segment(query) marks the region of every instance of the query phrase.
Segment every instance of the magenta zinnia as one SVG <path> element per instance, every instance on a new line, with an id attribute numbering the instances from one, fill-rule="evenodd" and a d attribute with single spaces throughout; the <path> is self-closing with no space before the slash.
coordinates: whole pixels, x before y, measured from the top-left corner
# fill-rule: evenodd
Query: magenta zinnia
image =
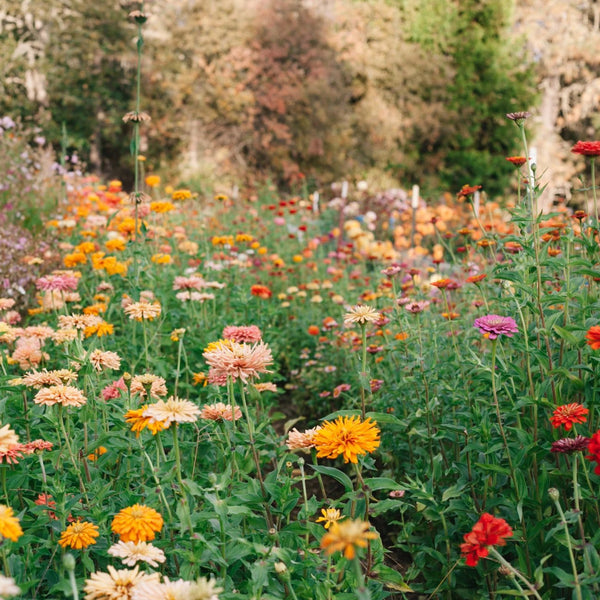
<path id="1" fill-rule="evenodd" d="M 513 318 L 492 314 L 477 318 L 474 322 L 474 327 L 477 327 L 482 334 L 489 339 L 493 340 L 501 335 L 505 335 L 508 337 L 512 337 L 518 330 L 517 324 Z"/>

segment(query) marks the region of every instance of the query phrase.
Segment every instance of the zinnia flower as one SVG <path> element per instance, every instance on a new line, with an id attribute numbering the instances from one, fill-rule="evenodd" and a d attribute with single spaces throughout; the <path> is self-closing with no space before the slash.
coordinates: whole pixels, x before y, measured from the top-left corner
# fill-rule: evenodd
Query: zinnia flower
<path id="1" fill-rule="evenodd" d="M 600 141 L 579 141 L 572 147 L 571 152 L 573 153 L 582 155 L 587 156 L 600 156 Z"/>
<path id="2" fill-rule="evenodd" d="M 163 518 L 157 511 L 147 506 L 139 504 L 134 505 L 123 509 L 115 516 L 111 525 L 111 530 L 118 535 L 123 542 L 130 542 L 151 541 L 155 539 L 156 532 L 160 532 L 163 526 Z"/>
<path id="3" fill-rule="evenodd" d="M 68 526 L 66 530 L 62 532 L 61 536 L 58 542 L 61 547 L 65 548 L 68 546 L 74 549 L 79 549 L 86 548 L 91 545 L 96 543 L 96 539 L 99 535 L 98 527 L 90 522 L 77 520 L 78 521 Z"/>
<path id="4" fill-rule="evenodd" d="M 124 308 L 124 312 L 132 319 L 139 321 L 146 320 L 152 320 L 161 315 L 161 304 L 157 301 L 151 302 L 135 302 L 130 304 Z"/>
<path id="5" fill-rule="evenodd" d="M 552 443 L 551 448 L 551 452 L 558 453 L 572 454 L 573 453 L 586 450 L 588 448 L 590 440 L 584 436 L 578 435 L 574 438 L 563 438 Z"/>
<path id="6" fill-rule="evenodd" d="M 345 557 L 350 560 L 354 558 L 356 553 L 356 548 L 366 548 L 369 540 L 377 538 L 377 533 L 369 530 L 371 525 L 366 521 L 348 519 L 343 521 L 337 521 L 333 522 L 329 531 L 323 537 L 321 541 L 321 546 L 325 551 L 328 556 L 337 551 L 343 552 Z"/>
<path id="7" fill-rule="evenodd" d="M 11 577 L 7 577 L 3 575 L 0 575 L 0 599 L 4 600 L 11 596 L 16 596 L 20 594 L 20 589 L 15 583 L 14 579 Z"/>
<path id="8" fill-rule="evenodd" d="M 589 460 L 597 463 L 597 464 L 594 470 L 594 474 L 600 475 L 600 429 L 590 439 L 588 445 L 588 450 L 590 454 L 585 458 Z"/>
<path id="9" fill-rule="evenodd" d="M 227 377 L 231 377 L 233 380 L 240 379 L 244 382 L 259 376 L 260 373 L 268 372 L 267 367 L 274 361 L 268 345 L 261 341 L 251 346 L 247 344 L 241 344 L 230 340 L 218 342 L 206 349 L 203 355 L 210 368 L 209 373 L 209 381 L 214 382 L 227 381 Z"/>
<path id="10" fill-rule="evenodd" d="M 506 160 L 508 161 L 516 167 L 519 167 L 525 164 L 527 161 L 526 157 L 522 156 L 510 156 L 512 157 L 507 157 Z"/>
<path id="11" fill-rule="evenodd" d="M 342 454 L 345 462 L 358 463 L 357 457 L 374 451 L 380 444 L 380 432 L 376 423 L 369 418 L 362 422 L 359 416 L 346 417 L 339 416 L 334 422 L 325 421 L 322 427 L 316 434 L 314 440 L 315 446 L 318 452 L 317 457 L 325 457 L 335 459 Z"/>
<path id="12" fill-rule="evenodd" d="M 79 389 L 72 386 L 60 385 L 56 385 L 45 388 L 39 390 L 33 400 L 37 404 L 41 404 L 50 406 L 55 404 L 59 404 L 63 406 L 72 406 L 79 407 L 86 404 L 87 400 L 83 394 Z"/>
<path id="13" fill-rule="evenodd" d="M 132 570 L 116 570 L 112 566 L 108 566 L 108 573 L 94 572 L 86 582 L 84 589 L 86 593 L 85 600 L 132 600 L 132 593 L 137 586 L 144 582 L 154 581 L 158 582 L 160 577 L 158 573 L 147 574 L 139 571 L 137 566 Z"/>
<path id="14" fill-rule="evenodd" d="M 95 349 L 89 356 L 89 359 L 96 371 L 101 371 L 104 369 L 116 370 L 120 368 L 121 357 L 117 353 L 110 351 L 103 351 L 99 349 Z"/>
<path id="15" fill-rule="evenodd" d="M 136 432 L 136 438 L 139 437 L 140 432 L 147 428 L 155 435 L 166 428 L 164 424 L 159 421 L 155 421 L 150 417 L 143 416 L 149 405 L 144 405 L 139 409 L 129 410 L 125 415 L 125 420 L 131 427 L 131 431 Z"/>
<path id="16" fill-rule="evenodd" d="M 220 401 L 211 405 L 205 404 L 199 416 L 200 419 L 217 421 L 220 420 L 234 421 L 234 415 L 236 421 L 242 418 L 242 414 L 241 409 L 236 406 L 234 410 L 231 405 L 226 405 Z"/>
<path id="17" fill-rule="evenodd" d="M 144 411 L 143 416 L 151 419 L 151 421 L 162 423 L 165 428 L 168 428 L 172 422 L 178 423 L 195 422 L 200 414 L 200 409 L 192 402 L 174 397 L 170 397 L 166 402 L 161 400 L 156 403 L 151 405 Z"/>
<path id="18" fill-rule="evenodd" d="M 591 326 L 586 335 L 587 344 L 594 350 L 600 349 L 600 326 Z"/>
<path id="19" fill-rule="evenodd" d="M 19 439 L 16 433 L 11 429 L 10 425 L 6 424 L 0 428 L 0 453 L 10 449 L 19 444 Z"/>
<path id="20" fill-rule="evenodd" d="M 374 308 L 364 305 L 355 305 L 344 315 L 344 325 L 351 325 L 357 323 L 364 324 L 377 321 L 381 319 L 381 313 L 377 312 Z"/>
<path id="21" fill-rule="evenodd" d="M 158 398 L 167 395 L 166 383 L 165 379 L 159 376 L 148 373 L 145 374 L 134 376 L 131 381 L 130 391 L 132 395 L 139 394 L 141 398 L 146 397 L 148 388 L 151 397 Z"/>
<path id="22" fill-rule="evenodd" d="M 484 513 L 475 525 L 470 533 L 464 535 L 464 543 L 460 545 L 462 554 L 466 559 L 467 566 L 476 566 L 480 558 L 487 557 L 489 553 L 488 547 L 497 545 L 502 546 L 506 544 L 505 538 L 512 537 L 513 533 L 511 528 L 504 519 L 495 517 L 488 513 Z"/>
<path id="23" fill-rule="evenodd" d="M 321 428 L 320 426 L 313 428 L 301 432 L 294 428 L 288 433 L 288 438 L 286 442 L 287 447 L 291 450 L 301 449 L 302 450 L 308 450 L 315 447 L 315 435 Z"/>
<path id="24" fill-rule="evenodd" d="M 122 559 L 123 564 L 132 567 L 139 561 L 145 562 L 155 568 L 161 563 L 165 562 L 166 558 L 162 550 L 148 543 L 142 541 L 138 542 L 127 542 L 119 541 L 108 549 L 108 554 Z"/>
<path id="25" fill-rule="evenodd" d="M 255 324 L 250 326 L 228 326 L 224 328 L 222 335 L 223 339 L 231 339 L 239 343 L 252 343 L 260 341 L 262 338 L 262 332 Z"/>
<path id="26" fill-rule="evenodd" d="M 570 403 L 570 404 L 559 406 L 554 410 L 553 415 L 550 419 L 554 428 L 559 428 L 562 424 L 568 432 L 571 430 L 574 424 L 587 422 L 586 414 L 590 413 L 588 409 L 577 403 Z"/>
<path id="27" fill-rule="evenodd" d="M 316 519 L 316 523 L 323 522 L 325 529 L 330 529 L 331 525 L 339 521 L 344 518 L 339 509 L 333 508 L 328 508 L 326 509 L 321 509 L 322 516 Z"/>
<path id="28" fill-rule="evenodd" d="M 474 322 L 474 327 L 477 327 L 484 336 L 492 340 L 496 339 L 499 335 L 505 335 L 508 337 L 512 337 L 514 333 L 518 331 L 517 325 L 513 318 L 493 314 L 477 318 Z"/>
<path id="29" fill-rule="evenodd" d="M 3 538 L 9 539 L 16 542 L 23 533 L 22 529 L 17 518 L 14 515 L 13 508 L 0 504 L 0 536 Z"/>

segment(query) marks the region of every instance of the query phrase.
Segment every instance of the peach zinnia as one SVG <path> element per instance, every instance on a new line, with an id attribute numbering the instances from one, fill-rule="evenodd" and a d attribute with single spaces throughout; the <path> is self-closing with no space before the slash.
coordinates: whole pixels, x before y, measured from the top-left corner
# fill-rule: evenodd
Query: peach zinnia
<path id="1" fill-rule="evenodd" d="M 86 404 L 87 399 L 79 389 L 72 386 L 62 385 L 57 385 L 44 388 L 39 390 L 33 400 L 37 404 L 41 404 L 50 406 L 55 404 L 59 404 L 63 406 L 72 406 L 79 407 Z"/>
<path id="2" fill-rule="evenodd" d="M 160 532 L 163 526 L 163 518 L 157 511 L 147 506 L 140 504 L 136 504 L 121 510 L 115 517 L 111 525 L 111 530 L 118 535 L 122 541 L 126 542 L 131 541 L 135 542 L 146 541 L 151 541 L 155 539 L 156 532 Z"/>
<path id="3" fill-rule="evenodd" d="M 334 422 L 325 421 L 321 429 L 315 434 L 314 443 L 317 450 L 317 458 L 325 457 L 335 459 L 342 454 L 345 462 L 358 463 L 358 456 L 372 452 L 380 445 L 380 432 L 376 423 L 369 418 L 363 421 L 358 416 L 346 417 L 339 416 Z"/>

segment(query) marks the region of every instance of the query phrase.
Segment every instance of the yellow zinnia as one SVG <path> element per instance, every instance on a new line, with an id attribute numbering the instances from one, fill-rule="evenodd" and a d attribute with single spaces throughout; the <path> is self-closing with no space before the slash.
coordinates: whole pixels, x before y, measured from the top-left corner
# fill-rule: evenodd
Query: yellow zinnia
<path id="1" fill-rule="evenodd" d="M 3 538 L 9 539 L 16 542 L 23 532 L 18 520 L 14 515 L 13 509 L 5 505 L 0 505 L 0 536 Z"/>
<path id="2" fill-rule="evenodd" d="M 373 452 L 380 444 L 380 432 L 376 423 L 369 418 L 363 421 L 358 416 L 348 417 L 339 417 L 333 422 L 326 421 L 316 435 L 314 440 L 318 458 L 324 457 L 335 459 L 342 454 L 345 462 L 358 463 L 357 456 Z"/>
<path id="3" fill-rule="evenodd" d="M 68 546 L 74 549 L 82 549 L 96 543 L 96 539 L 99 535 L 98 527 L 90 522 L 84 521 L 78 521 L 68 526 L 66 530 L 62 532 L 61 536 L 58 542 L 61 547 L 65 548 Z"/>
<path id="4" fill-rule="evenodd" d="M 369 531 L 370 525 L 368 522 L 357 520 L 346 520 L 341 522 L 334 522 L 331 527 L 328 533 L 324 535 L 321 541 L 321 547 L 325 550 L 326 554 L 330 555 L 337 551 L 343 552 L 345 557 L 350 560 L 354 558 L 356 553 L 356 548 L 366 548 L 369 540 L 377 538 L 377 533 Z"/>

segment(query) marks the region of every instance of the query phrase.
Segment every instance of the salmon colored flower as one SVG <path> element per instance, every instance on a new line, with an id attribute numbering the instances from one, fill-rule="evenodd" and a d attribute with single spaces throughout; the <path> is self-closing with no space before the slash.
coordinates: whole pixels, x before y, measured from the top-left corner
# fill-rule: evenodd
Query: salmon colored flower
<path id="1" fill-rule="evenodd" d="M 322 427 L 316 434 L 314 438 L 314 443 L 317 450 L 317 458 L 325 457 L 335 459 L 342 454 L 345 462 L 358 463 L 358 456 L 372 452 L 380 445 L 380 432 L 376 423 L 369 418 L 363 421 L 358 416 L 346 417 L 339 416 L 334 422 L 325 421 Z"/>
<path id="2" fill-rule="evenodd" d="M 480 558 L 487 557 L 489 553 L 488 547 L 493 546 L 502 546 L 506 544 L 505 538 L 512 537 L 513 533 L 511 528 L 504 519 L 495 517 L 488 513 L 484 513 L 475 525 L 470 533 L 464 535 L 464 542 L 461 546 L 461 552 L 468 566 L 476 566 Z"/>
<path id="3" fill-rule="evenodd" d="M 510 156 L 505 159 L 516 167 L 519 167 L 525 164 L 527 161 L 526 157 L 522 156 Z"/>
<path id="4" fill-rule="evenodd" d="M 587 422 L 586 414 L 590 413 L 588 409 L 577 403 L 571 403 L 557 407 L 553 413 L 553 415 L 550 419 L 554 428 L 559 428 L 562 424 L 567 431 L 571 430 L 574 424 Z"/>
<path id="5" fill-rule="evenodd" d="M 252 286 L 250 291 L 252 295 L 260 298 L 265 299 L 271 298 L 273 292 L 268 287 L 264 285 L 257 284 Z"/>

